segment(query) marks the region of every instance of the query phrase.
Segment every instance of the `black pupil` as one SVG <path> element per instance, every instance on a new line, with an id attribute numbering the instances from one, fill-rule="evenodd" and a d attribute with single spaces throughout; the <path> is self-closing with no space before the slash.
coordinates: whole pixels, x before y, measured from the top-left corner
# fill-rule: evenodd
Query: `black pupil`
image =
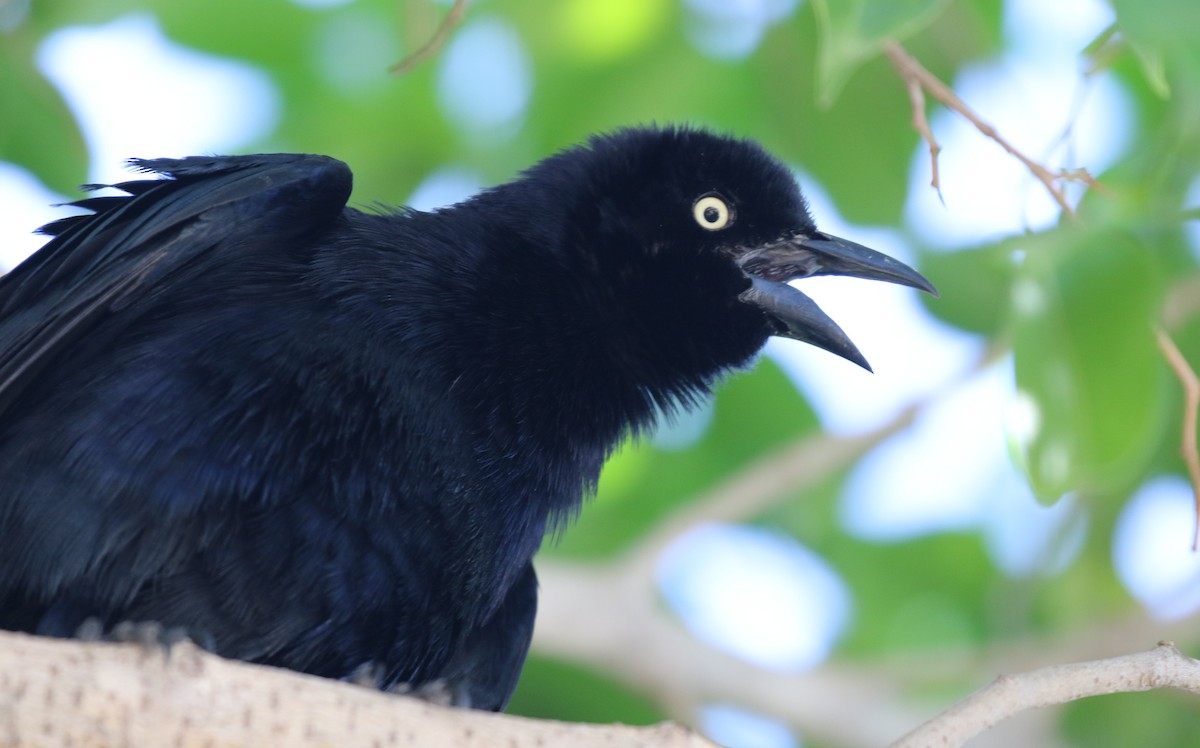
<path id="1" fill-rule="evenodd" d="M 711 223 L 715 223 L 719 220 L 720 214 L 717 208 L 711 206 L 704 209 L 703 215 L 706 222 Z"/>

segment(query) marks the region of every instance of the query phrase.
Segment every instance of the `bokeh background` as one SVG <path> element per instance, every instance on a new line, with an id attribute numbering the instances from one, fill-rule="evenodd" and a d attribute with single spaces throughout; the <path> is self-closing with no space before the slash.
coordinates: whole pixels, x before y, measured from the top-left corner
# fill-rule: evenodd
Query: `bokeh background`
<path id="1" fill-rule="evenodd" d="M 12 267 L 44 241 L 31 230 L 64 214 L 80 183 L 122 181 L 124 158 L 269 151 L 327 152 L 355 169 L 355 206 L 405 203 L 425 210 L 457 201 L 594 132 L 646 122 L 689 122 L 756 139 L 794 167 L 820 227 L 914 263 L 942 290 L 939 301 L 871 282 L 820 278 L 800 282 L 872 360 L 875 375 L 792 341 L 773 341 L 756 367 L 727 381 L 714 400 L 621 450 L 606 467 L 597 497 L 541 554 L 544 616 L 512 712 L 563 719 L 644 723 L 674 717 L 736 748 L 880 745 L 1001 671 L 1136 651 L 1169 637 L 1195 656 L 1200 639 L 1200 557 L 1191 550 L 1195 509 L 1178 447 L 1184 408 L 1178 383 L 1155 346 L 1154 326 L 1167 331 L 1190 361 L 1200 363 L 1200 4 L 1192 0 L 477 0 L 437 54 L 400 77 L 387 69 L 428 41 L 452 4 L 430 0 L 0 0 L 0 270 Z M 1022 717 L 990 738 L 998 745 L 1200 745 L 1200 713 L 1194 698 L 1159 694 L 1107 697 Z M 1069 218 L 1018 160 L 931 97 L 925 109 L 941 146 L 939 191 L 932 189 L 929 150 L 913 128 L 909 94 L 881 47 L 894 38 L 1016 146 L 1052 171 L 1086 169 L 1099 183 L 1059 182 L 1079 215 Z"/>

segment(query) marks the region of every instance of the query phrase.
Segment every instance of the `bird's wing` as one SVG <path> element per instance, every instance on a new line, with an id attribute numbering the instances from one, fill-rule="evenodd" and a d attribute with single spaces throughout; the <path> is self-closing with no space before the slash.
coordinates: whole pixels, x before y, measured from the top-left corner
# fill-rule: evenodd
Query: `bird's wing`
<path id="1" fill-rule="evenodd" d="M 128 195 L 92 197 L 72 203 L 93 213 L 64 219 L 42 228 L 54 238 L 0 281 L 0 415 L 55 356 L 104 324 L 110 334 L 136 316 L 136 311 L 174 287 L 240 253 L 253 250 L 256 235 L 276 240 L 308 236 L 331 224 L 345 207 L 353 181 L 348 166 L 331 158 L 312 155 L 268 154 L 248 156 L 137 160 L 131 162 L 138 170 L 164 175 L 165 179 L 131 181 L 114 186 Z"/>

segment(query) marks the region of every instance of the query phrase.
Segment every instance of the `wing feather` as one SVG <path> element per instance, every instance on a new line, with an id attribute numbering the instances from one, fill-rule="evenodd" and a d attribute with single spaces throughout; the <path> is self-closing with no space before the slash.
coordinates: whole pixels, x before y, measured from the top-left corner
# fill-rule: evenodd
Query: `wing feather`
<path id="1" fill-rule="evenodd" d="M 347 165 L 325 156 L 282 154 L 130 161 L 137 170 L 165 177 L 112 185 L 127 195 L 87 197 L 71 204 L 92 212 L 59 220 L 42 229 L 54 238 L 0 281 L 0 417 L 26 387 L 61 352 L 103 323 L 110 334 L 138 317 L 148 305 L 137 302 L 168 294 L 171 287 L 230 259 L 232 254 L 318 232 L 332 224 L 345 207 L 353 181 Z"/>

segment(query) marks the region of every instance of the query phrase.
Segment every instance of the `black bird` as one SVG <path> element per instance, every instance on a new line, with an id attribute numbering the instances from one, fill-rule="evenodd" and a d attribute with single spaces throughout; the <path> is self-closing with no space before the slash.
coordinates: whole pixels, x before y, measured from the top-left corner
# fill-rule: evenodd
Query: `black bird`
<path id="1" fill-rule="evenodd" d="M 922 276 L 892 258 L 817 231 L 790 171 L 752 143 L 683 127 L 622 130 L 552 156 L 510 181 L 447 209 L 373 214 L 347 208 L 352 173 L 330 157 L 285 154 L 132 161 L 137 168 L 164 177 L 115 185 L 127 195 L 80 200 L 91 215 L 67 218 L 43 228 L 54 239 L 0 281 L 0 628 L 71 637 L 82 627 L 143 620 L 178 628 L 221 655 L 337 678 L 369 676 L 381 689 L 437 690 L 455 703 L 499 711 L 508 702 L 529 645 L 536 603 L 536 580 L 530 560 L 548 529 L 576 512 L 618 440 L 649 425 L 657 411 L 690 406 L 729 370 L 746 366 L 771 334 L 805 340 L 866 367 L 866 361 L 835 323 L 786 281 L 824 273 L 878 279 L 934 291 Z"/>

